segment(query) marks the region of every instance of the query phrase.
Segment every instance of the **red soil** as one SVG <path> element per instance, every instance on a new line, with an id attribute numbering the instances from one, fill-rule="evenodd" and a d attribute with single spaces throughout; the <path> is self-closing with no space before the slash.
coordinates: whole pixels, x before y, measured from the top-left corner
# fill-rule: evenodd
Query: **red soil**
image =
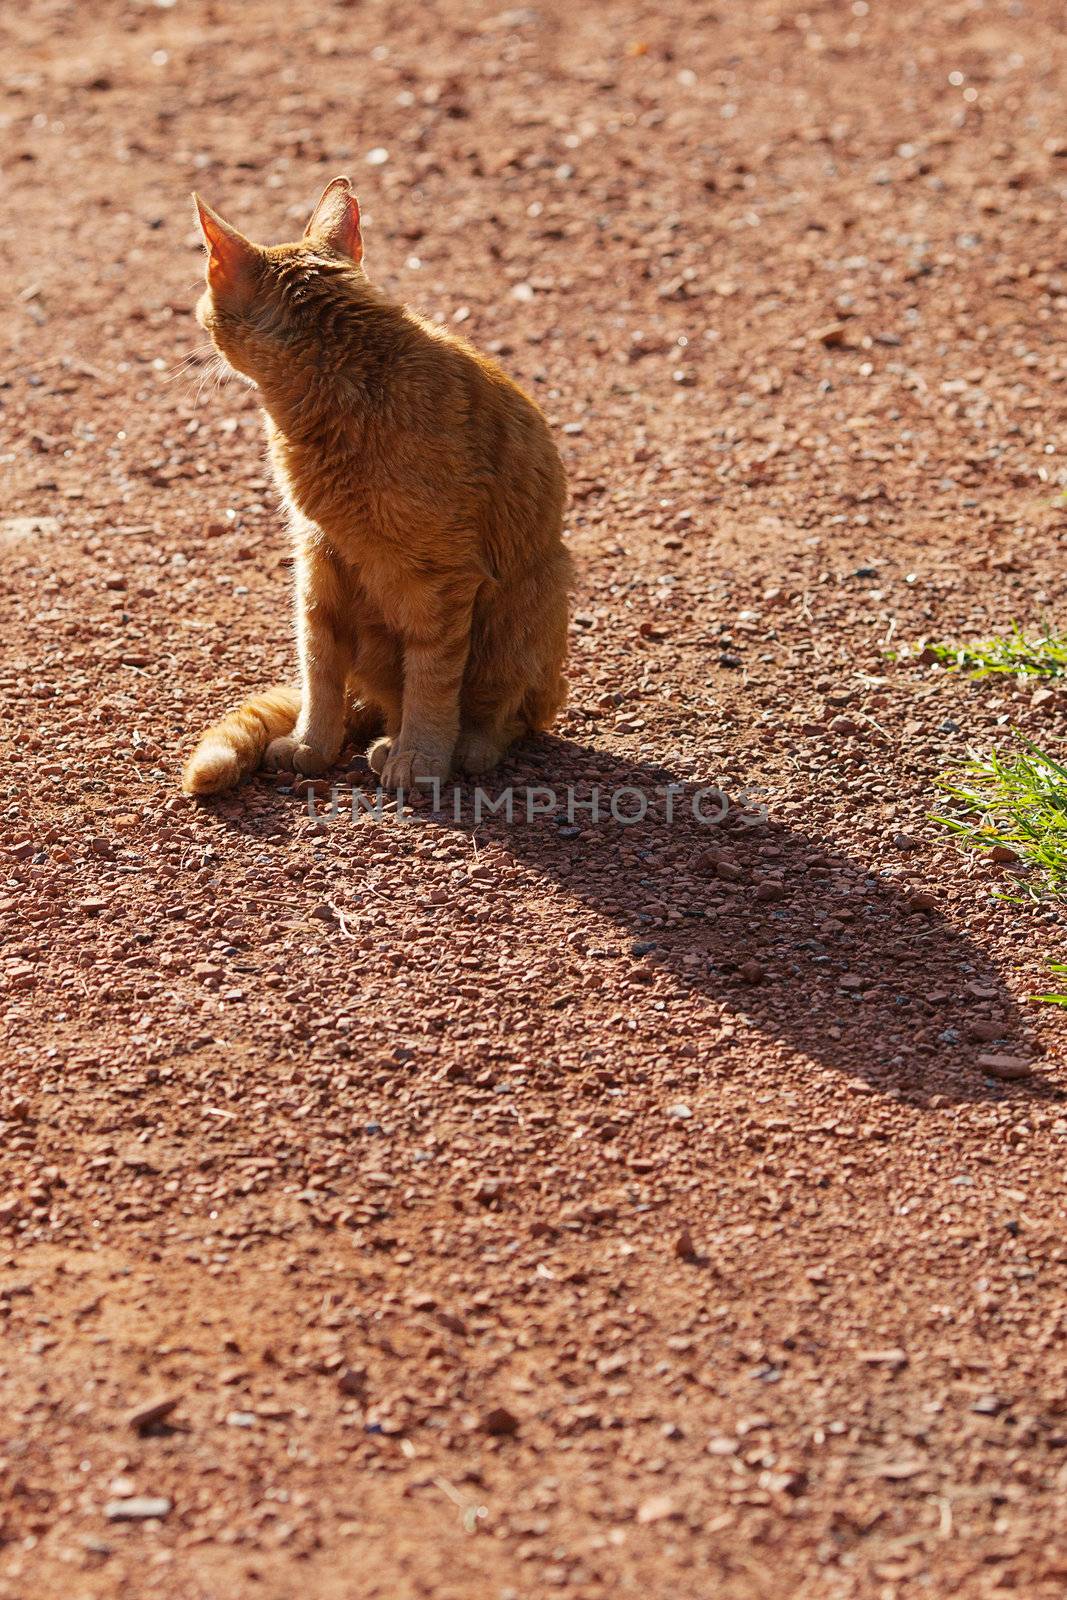
<path id="1" fill-rule="evenodd" d="M 1051 0 L 894 4 L 472 5 L 31 1 L 4 7 L 0 211 L 3 506 L 4 1071 L 0 1083 L 0 1595 L 5 1600 L 245 1600 L 536 1600 L 550 1595 L 850 1600 L 1064 1593 L 1063 1024 L 1025 1001 L 1065 945 L 1059 917 L 995 901 L 1006 872 L 959 856 L 932 822 L 938 772 L 1016 727 L 1053 741 L 1059 704 L 888 659 L 893 644 L 979 636 L 1065 613 L 1063 482 L 1067 36 Z M 252 392 L 173 373 L 201 338 L 190 316 L 203 267 L 187 192 L 194 186 L 254 237 L 292 236 L 329 176 L 357 181 L 372 274 L 500 356 L 556 423 L 574 488 L 570 540 L 578 565 L 571 707 L 556 736 L 519 750 L 496 784 L 645 789 L 656 802 L 643 824 L 480 821 L 439 819 L 309 823 L 303 801 L 264 780 L 203 808 L 177 796 L 179 758 L 226 704 L 293 671 L 285 548 Z M 767 821 L 666 825 L 655 787 L 672 780 L 751 790 Z M 110 1520 L 107 1507 L 140 1495 L 171 1503 L 159 1519 Z M 1033 1076 L 1007 1083 L 984 1068 L 988 1053 L 1033 1061 Z M 139 1428 L 129 1414 L 158 1400 L 176 1404 Z"/>

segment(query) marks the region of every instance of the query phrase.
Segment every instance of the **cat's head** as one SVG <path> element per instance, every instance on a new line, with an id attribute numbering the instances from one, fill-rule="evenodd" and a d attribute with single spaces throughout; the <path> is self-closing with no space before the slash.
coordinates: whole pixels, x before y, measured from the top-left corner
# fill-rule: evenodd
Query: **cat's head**
<path id="1" fill-rule="evenodd" d="M 344 279 L 362 278 L 362 242 L 359 207 L 348 178 L 338 176 L 325 188 L 299 243 L 265 247 L 253 243 L 193 194 L 207 251 L 207 288 L 196 306 L 196 317 L 230 367 L 257 383 L 264 384 L 320 332 L 326 304 L 345 291 Z"/>

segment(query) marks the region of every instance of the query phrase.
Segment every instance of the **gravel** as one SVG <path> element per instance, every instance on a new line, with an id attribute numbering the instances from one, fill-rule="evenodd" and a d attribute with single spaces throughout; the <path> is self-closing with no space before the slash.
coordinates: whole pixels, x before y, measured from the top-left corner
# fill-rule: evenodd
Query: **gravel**
<path id="1" fill-rule="evenodd" d="M 1061 1595 L 1064 1030 L 1062 1008 L 1029 1004 L 1066 948 L 1060 912 L 1000 899 L 1011 867 L 962 857 L 936 823 L 938 773 L 1012 733 L 1051 739 L 1057 707 L 1008 679 L 975 683 L 899 646 L 972 640 L 1064 614 L 1062 144 L 1067 38 L 1054 6 L 736 6 L 491 8 L 247 0 L 239 7 L 32 0 L 4 15 L 1 453 L 3 1072 L 0 1076 L 0 1269 L 6 1466 L 0 1594 L 307 1596 L 388 1600 L 703 1594 L 849 1600 Z M 252 392 L 211 382 L 191 312 L 204 269 L 186 193 L 194 186 L 257 239 L 294 235 L 326 180 L 347 169 L 358 182 L 373 276 L 501 359 L 548 411 L 571 475 L 568 539 L 578 566 L 568 712 L 482 787 L 514 789 L 517 818 L 415 806 L 374 816 L 365 763 L 345 751 L 340 812 L 265 778 L 202 808 L 176 792 L 180 757 L 229 702 L 292 673 L 289 559 Z M 525 794 L 548 786 L 560 807 L 526 821 Z M 173 1413 L 138 1430 L 135 1407 L 180 1397 Z"/>

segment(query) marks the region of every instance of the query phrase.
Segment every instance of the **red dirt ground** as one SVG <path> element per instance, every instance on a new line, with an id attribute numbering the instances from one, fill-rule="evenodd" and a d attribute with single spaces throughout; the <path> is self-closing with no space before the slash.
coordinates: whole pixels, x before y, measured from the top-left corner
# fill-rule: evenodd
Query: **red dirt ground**
<path id="1" fill-rule="evenodd" d="M 957 854 L 930 821 L 937 773 L 1013 728 L 1052 741 L 1063 707 L 889 657 L 892 647 L 1064 617 L 1065 244 L 1067 33 L 1052 0 L 947 3 L 483 4 L 10 0 L 2 21 L 2 511 L 4 1048 L 0 1101 L 0 1594 L 4 1599 L 539 1600 L 545 1596 L 822 1600 L 1061 1596 L 1067 1583 L 1063 1024 L 1025 1000 L 1066 945 L 1059 916 L 994 900 L 1007 874 Z M 203 725 L 240 696 L 292 672 L 285 537 L 266 470 L 254 394 L 174 371 L 202 339 L 190 316 L 203 268 L 187 192 L 194 186 L 256 238 L 293 237 L 327 178 L 355 178 L 379 281 L 497 353 L 554 420 L 573 482 L 570 540 L 578 565 L 571 706 L 557 734 L 518 751 L 496 784 L 645 789 L 656 802 L 643 824 L 531 822 L 436 818 L 309 822 L 303 800 L 263 780 L 203 808 L 178 797 L 178 763 Z M 666 782 L 716 782 L 767 807 L 706 827 L 653 793 Z M 1033 1060 L 1033 1076 L 1005 1083 L 982 1069 L 987 1052 Z M 161 1497 L 155 1520 L 113 1521 L 108 1504 Z M 159 1399 L 173 1408 L 138 1430 L 130 1413 Z"/>

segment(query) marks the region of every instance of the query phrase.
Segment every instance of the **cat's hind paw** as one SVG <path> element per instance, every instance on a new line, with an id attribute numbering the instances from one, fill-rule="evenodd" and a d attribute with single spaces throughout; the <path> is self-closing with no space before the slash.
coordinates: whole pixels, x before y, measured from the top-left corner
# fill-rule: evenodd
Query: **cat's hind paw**
<path id="1" fill-rule="evenodd" d="M 366 758 L 371 770 L 380 776 L 383 772 L 392 748 L 393 740 L 389 737 L 383 736 L 374 740 L 368 747 L 366 751 Z"/>
<path id="2" fill-rule="evenodd" d="M 461 735 L 455 751 L 454 764 L 457 769 L 472 776 L 478 776 L 489 772 L 499 763 L 507 747 L 506 742 L 495 739 L 481 732 L 470 732 Z"/>
<path id="3" fill-rule="evenodd" d="M 289 771 L 311 777 L 321 776 L 331 764 L 329 759 L 321 752 L 291 736 L 283 736 L 273 740 L 268 746 L 263 759 L 263 767 L 269 771 Z"/>

